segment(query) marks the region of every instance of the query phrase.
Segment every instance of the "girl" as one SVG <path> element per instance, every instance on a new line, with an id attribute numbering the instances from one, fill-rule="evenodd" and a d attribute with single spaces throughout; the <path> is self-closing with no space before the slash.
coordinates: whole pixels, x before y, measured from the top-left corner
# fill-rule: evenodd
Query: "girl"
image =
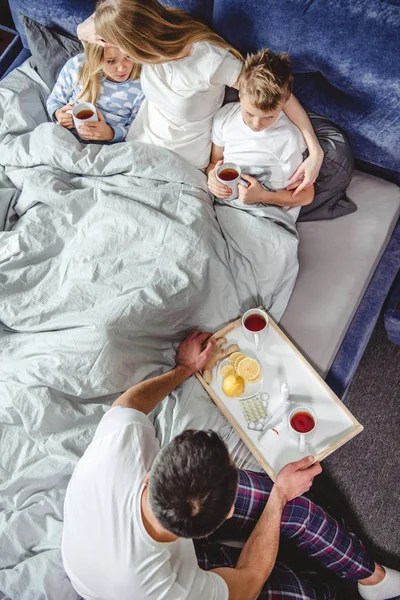
<path id="1" fill-rule="evenodd" d="M 67 129 L 72 129 L 74 125 L 71 112 L 74 103 L 87 101 L 97 106 L 99 121 L 95 122 L 89 121 L 79 128 L 78 135 L 86 140 L 109 142 L 117 142 L 124 141 L 130 125 L 137 114 L 144 97 L 141 86 L 135 75 L 137 68 L 132 59 L 115 47 L 104 47 L 97 44 L 85 44 L 85 54 L 76 55 L 65 64 L 47 101 L 47 109 L 51 118 Z"/>
<path id="2" fill-rule="evenodd" d="M 211 129 L 213 116 L 222 104 L 226 86 L 237 87 L 237 81 L 242 68 L 242 57 L 233 47 L 206 26 L 179 9 L 164 7 L 155 0 L 103 0 L 98 3 L 94 15 L 78 27 L 78 37 L 83 40 L 114 45 L 124 51 L 141 65 L 141 82 L 146 98 L 127 138 L 164 146 L 178 153 L 202 170 L 208 165 L 211 147 Z M 323 158 L 323 153 L 306 113 L 292 94 L 284 107 L 284 112 L 300 128 L 309 150 L 309 156 L 297 170 L 292 179 L 299 191 L 312 184 L 317 177 Z"/>

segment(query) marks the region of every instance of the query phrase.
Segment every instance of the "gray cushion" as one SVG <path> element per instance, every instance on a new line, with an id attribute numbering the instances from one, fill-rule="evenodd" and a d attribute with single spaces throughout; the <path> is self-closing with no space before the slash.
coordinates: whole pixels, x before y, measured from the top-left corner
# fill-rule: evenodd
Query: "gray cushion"
<path id="1" fill-rule="evenodd" d="M 348 189 L 348 196 L 357 203 L 358 209 L 355 213 L 330 221 L 299 223 L 299 275 L 291 298 L 280 324 L 288 335 L 323 377 L 326 375 L 390 237 L 400 213 L 400 190 L 396 185 L 367 174 L 356 172 Z"/>
<path id="2" fill-rule="evenodd" d="M 32 56 L 31 62 L 48 87 L 52 89 L 61 70 L 65 63 L 72 57 L 83 52 L 83 47 L 80 41 L 76 38 L 64 32 L 49 28 L 23 15 L 19 15 L 23 24 Z"/>
<path id="3" fill-rule="evenodd" d="M 309 205 L 302 207 L 298 221 L 310 221 L 332 219 L 349 214 L 357 210 L 356 204 L 347 196 L 346 191 L 351 181 L 354 170 L 354 163 L 351 149 L 346 136 L 339 128 L 325 117 L 309 112 L 310 119 L 319 142 L 324 152 L 324 158 L 318 178 L 314 185 L 315 193 L 313 201 Z"/>

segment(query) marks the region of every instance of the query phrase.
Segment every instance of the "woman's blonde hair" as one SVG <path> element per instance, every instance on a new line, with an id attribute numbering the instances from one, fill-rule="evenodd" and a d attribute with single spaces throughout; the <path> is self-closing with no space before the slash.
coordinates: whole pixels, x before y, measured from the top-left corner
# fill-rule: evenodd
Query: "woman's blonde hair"
<path id="1" fill-rule="evenodd" d="M 286 103 L 291 94 L 293 78 L 289 56 L 287 53 L 274 54 L 270 49 L 263 49 L 257 53 L 248 55 L 246 59 L 244 67 L 239 77 L 239 94 L 248 96 L 251 103 L 258 109 L 263 111 L 274 110 Z"/>
<path id="2" fill-rule="evenodd" d="M 76 100 L 83 102 L 90 102 L 96 106 L 101 90 L 101 78 L 100 74 L 102 70 L 104 63 L 107 59 L 106 53 L 108 49 L 97 44 L 85 43 L 85 61 L 80 70 L 74 87 L 80 84 L 82 89 Z M 137 65 L 134 63 L 132 70 L 129 77 L 134 81 Z"/>
<path id="3" fill-rule="evenodd" d="M 204 24 L 179 9 L 162 6 L 157 0 L 100 0 L 96 6 L 95 19 L 95 27 L 97 32 L 106 42 L 122 49 L 137 63 L 163 63 L 183 57 L 187 51 L 189 46 L 196 42 L 205 41 L 226 49 L 239 60 L 243 61 L 242 55 L 221 37 L 211 30 Z M 138 66 L 136 76 L 140 73 L 140 66 Z"/>

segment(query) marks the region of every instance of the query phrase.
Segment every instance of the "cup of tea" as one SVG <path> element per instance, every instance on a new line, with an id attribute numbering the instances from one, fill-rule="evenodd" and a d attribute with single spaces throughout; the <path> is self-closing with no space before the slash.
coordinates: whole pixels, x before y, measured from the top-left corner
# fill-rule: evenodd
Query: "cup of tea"
<path id="1" fill-rule="evenodd" d="M 241 178 L 241 168 L 234 163 L 226 162 L 218 167 L 216 173 L 216 177 L 219 182 L 223 184 L 228 186 L 231 191 L 229 199 L 234 199 L 238 197 L 238 185 L 241 184 L 248 188 L 248 182 Z"/>
<path id="2" fill-rule="evenodd" d="M 299 450 L 301 453 L 305 453 L 306 437 L 307 436 L 314 431 L 317 425 L 317 417 L 314 411 L 308 407 L 297 407 L 291 411 L 288 418 L 288 425 L 290 429 L 299 442 Z"/>
<path id="3" fill-rule="evenodd" d="M 256 350 L 259 350 L 263 341 L 267 335 L 268 330 L 269 320 L 267 313 L 261 309 L 252 309 L 245 312 L 242 318 L 242 325 L 245 337 L 250 341 L 252 341 L 255 345 Z"/>
<path id="4" fill-rule="evenodd" d="M 75 105 L 72 112 L 73 119 L 75 127 L 78 131 L 78 127 L 88 121 L 98 121 L 98 117 L 97 113 L 96 108 L 92 103 L 86 102 L 82 102 Z"/>

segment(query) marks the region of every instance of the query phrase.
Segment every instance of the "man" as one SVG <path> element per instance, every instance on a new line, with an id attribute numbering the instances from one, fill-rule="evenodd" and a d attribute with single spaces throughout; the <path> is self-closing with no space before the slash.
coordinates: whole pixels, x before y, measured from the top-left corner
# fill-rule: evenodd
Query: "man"
<path id="1" fill-rule="evenodd" d="M 309 456 L 282 469 L 273 485 L 265 474 L 239 470 L 232 463 L 224 443 L 216 433 L 190 430 L 182 433 L 160 451 L 153 426 L 146 415 L 181 383 L 207 363 L 214 345 L 211 338 L 203 351 L 202 346 L 210 334 L 195 331 L 180 345 L 175 368 L 162 375 L 137 384 L 120 396 L 100 422 L 93 440 L 75 469 L 66 493 L 62 550 L 65 569 L 76 591 L 87 600 L 251 600 L 258 598 L 320 599 L 333 597 L 329 587 L 298 576 L 286 566 L 276 562 L 280 534 L 293 538 L 305 551 L 342 577 L 359 581 L 360 594 L 367 600 L 382 600 L 394 596 L 400 584 L 400 574 L 377 565 L 358 539 L 306 498 L 299 496 L 310 488 L 313 478 L 321 472 L 321 466 Z M 234 535 L 248 538 L 242 551 L 217 542 L 228 523 Z"/>

